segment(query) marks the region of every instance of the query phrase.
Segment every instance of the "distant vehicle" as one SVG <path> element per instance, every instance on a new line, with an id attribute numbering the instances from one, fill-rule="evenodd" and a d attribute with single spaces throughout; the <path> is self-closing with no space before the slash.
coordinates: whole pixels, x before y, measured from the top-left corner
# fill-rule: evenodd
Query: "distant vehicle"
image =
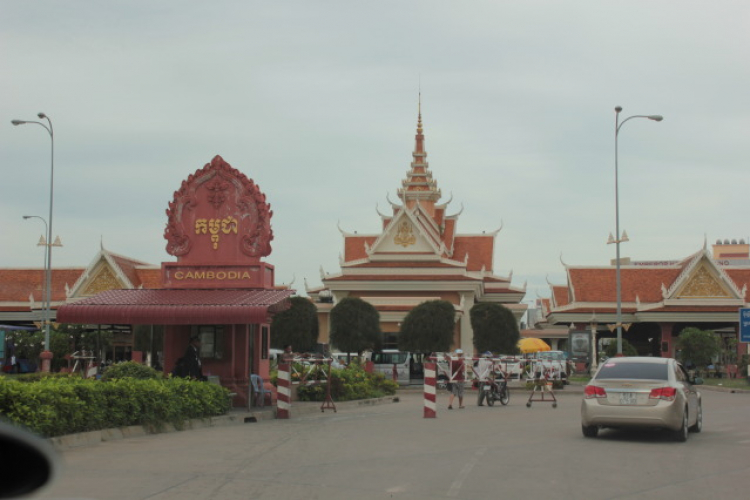
<path id="1" fill-rule="evenodd" d="M 496 365 L 500 367 L 505 374 L 506 378 L 510 380 L 513 379 L 520 380 L 525 371 L 525 360 L 520 357 L 512 355 L 506 355 L 500 354 L 495 358 Z"/>
<path id="2" fill-rule="evenodd" d="M 528 355 L 527 374 L 533 377 L 533 371 L 537 370 L 540 363 L 546 378 L 554 380 L 561 380 L 567 384 L 568 376 L 568 369 L 567 354 L 562 351 L 545 351 Z"/>
<path id="3" fill-rule="evenodd" d="M 583 436 L 596 437 L 600 428 L 609 427 L 649 427 L 667 429 L 677 441 L 683 442 L 687 440 L 689 432 L 701 432 L 703 421 L 701 396 L 694 386 L 704 383 L 700 377 L 691 378 L 681 364 L 672 358 L 638 357 L 609 358 L 598 370 L 585 389 L 581 407 L 581 421 Z"/>
<path id="4" fill-rule="evenodd" d="M 411 357 L 409 352 L 388 349 L 371 353 L 371 360 L 374 366 L 374 370 L 384 374 L 387 379 L 393 379 L 394 369 L 396 370 L 396 381 L 401 385 L 408 385 L 410 382 L 410 363 Z"/>

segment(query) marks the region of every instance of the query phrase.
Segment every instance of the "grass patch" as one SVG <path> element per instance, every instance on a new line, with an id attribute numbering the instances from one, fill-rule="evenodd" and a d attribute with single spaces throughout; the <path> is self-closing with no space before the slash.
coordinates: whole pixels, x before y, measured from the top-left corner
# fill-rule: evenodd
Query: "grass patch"
<path id="1" fill-rule="evenodd" d="M 578 384 L 586 384 L 590 381 L 591 377 L 588 375 L 581 375 L 575 374 L 569 376 L 567 380 L 571 383 Z"/>
<path id="2" fill-rule="evenodd" d="M 732 379 L 724 378 L 703 378 L 704 384 L 702 385 L 711 386 L 720 386 L 729 388 L 746 389 L 750 389 L 750 383 L 747 379 L 743 378 Z"/>

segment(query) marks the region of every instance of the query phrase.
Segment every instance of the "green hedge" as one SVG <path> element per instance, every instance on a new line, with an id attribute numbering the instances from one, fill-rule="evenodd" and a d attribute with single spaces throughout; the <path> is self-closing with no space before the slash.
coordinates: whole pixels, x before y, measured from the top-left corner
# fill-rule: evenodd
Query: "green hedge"
<path id="1" fill-rule="evenodd" d="M 229 391 L 218 385 L 178 378 L 140 380 L 131 378 L 114 379 L 109 381 L 85 380 L 75 377 L 43 377 L 33 383 L 19 381 L 6 377 L 0 377 L 0 415 L 16 424 L 21 425 L 42 436 L 51 437 L 73 433 L 134 425 L 147 425 L 159 430 L 168 422 L 181 429 L 186 419 L 207 417 L 225 414 L 230 407 Z"/>
<path id="2" fill-rule="evenodd" d="M 397 383 L 385 378 L 382 373 L 368 373 L 358 366 L 350 366 L 348 369 L 331 369 L 331 396 L 334 401 L 343 401 L 381 397 L 395 394 L 398 387 Z M 326 392 L 326 386 L 324 382 L 318 385 L 300 385 L 297 390 L 297 394 L 300 401 L 324 401 Z"/>

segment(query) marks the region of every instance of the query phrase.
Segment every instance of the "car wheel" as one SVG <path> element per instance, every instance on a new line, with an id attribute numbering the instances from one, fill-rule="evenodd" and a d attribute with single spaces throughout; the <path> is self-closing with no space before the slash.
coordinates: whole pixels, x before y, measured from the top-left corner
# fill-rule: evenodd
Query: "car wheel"
<path id="1" fill-rule="evenodd" d="M 675 440 L 679 442 L 683 442 L 687 441 L 688 435 L 688 411 L 686 407 L 683 413 L 682 424 L 679 430 L 673 431 L 673 436 Z"/>
<path id="2" fill-rule="evenodd" d="M 582 432 L 585 437 L 589 438 L 593 438 L 597 437 L 599 428 L 597 427 L 599 426 L 590 426 L 582 425 Z"/>
<path id="3" fill-rule="evenodd" d="M 696 433 L 697 433 L 701 432 L 703 424 L 702 411 L 702 404 L 699 403 L 698 408 L 695 424 L 689 428 L 689 431 Z"/>

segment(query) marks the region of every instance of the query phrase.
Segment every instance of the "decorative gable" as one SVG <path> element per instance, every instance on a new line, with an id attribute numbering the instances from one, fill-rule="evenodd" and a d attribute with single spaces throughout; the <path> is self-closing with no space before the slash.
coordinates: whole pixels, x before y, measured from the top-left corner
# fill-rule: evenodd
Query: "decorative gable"
<path id="1" fill-rule="evenodd" d="M 427 233 L 425 229 L 408 209 L 403 209 L 394 218 L 382 234 L 373 244 L 368 253 L 371 258 L 378 254 L 397 254 L 401 257 L 410 254 L 433 254 L 436 258 L 440 258 L 440 249 L 435 242 Z"/>
<path id="2" fill-rule="evenodd" d="M 92 277 L 81 287 L 79 295 L 82 296 L 92 296 L 98 293 L 111 290 L 125 288 L 125 284 L 121 282 L 108 264 L 103 261 L 102 264 Z"/>
<path id="3" fill-rule="evenodd" d="M 682 272 L 668 289 L 663 288 L 663 296 L 666 304 L 681 300 L 744 300 L 746 288 L 740 290 L 724 270 L 719 267 L 705 247 L 702 251 L 697 252 L 684 267 Z"/>
<path id="4" fill-rule="evenodd" d="M 706 265 L 700 265 L 686 281 L 683 287 L 674 294 L 674 298 L 735 298 L 725 283 L 712 273 Z"/>

